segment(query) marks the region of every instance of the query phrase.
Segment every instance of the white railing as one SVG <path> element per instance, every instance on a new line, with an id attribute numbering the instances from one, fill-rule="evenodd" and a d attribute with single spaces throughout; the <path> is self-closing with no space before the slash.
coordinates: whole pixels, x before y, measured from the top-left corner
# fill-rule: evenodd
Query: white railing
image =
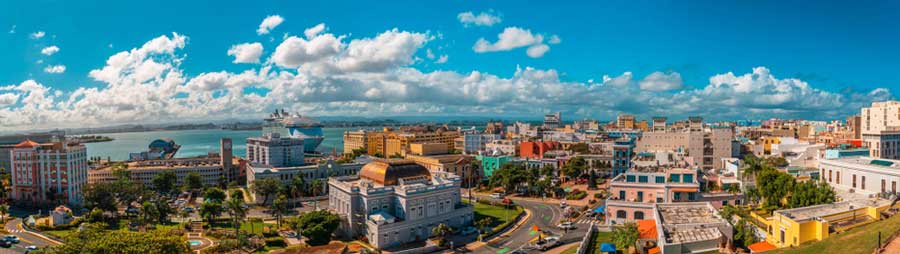
<path id="1" fill-rule="evenodd" d="M 582 240 L 576 252 L 576 254 L 585 254 L 589 252 L 590 250 L 590 241 L 594 240 L 593 239 L 593 236 L 595 229 L 593 225 L 590 225 L 587 233 L 583 239 Z"/>

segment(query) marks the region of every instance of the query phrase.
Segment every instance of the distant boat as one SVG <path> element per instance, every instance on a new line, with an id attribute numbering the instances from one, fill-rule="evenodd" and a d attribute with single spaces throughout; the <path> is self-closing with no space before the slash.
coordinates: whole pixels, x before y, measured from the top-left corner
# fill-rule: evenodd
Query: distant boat
<path id="1" fill-rule="evenodd" d="M 304 151 L 307 153 L 315 153 L 318 147 L 324 139 L 324 134 L 322 129 L 323 125 L 316 119 L 296 114 L 291 114 L 282 109 L 274 112 L 264 119 L 263 128 L 263 134 L 272 133 L 278 133 L 283 136 L 287 136 L 304 139 Z"/>

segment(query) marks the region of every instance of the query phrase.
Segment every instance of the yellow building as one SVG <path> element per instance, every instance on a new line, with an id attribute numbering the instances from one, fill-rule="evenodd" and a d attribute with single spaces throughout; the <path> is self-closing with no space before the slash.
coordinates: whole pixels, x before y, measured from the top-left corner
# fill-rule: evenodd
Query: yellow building
<path id="1" fill-rule="evenodd" d="M 455 131 L 437 131 L 435 132 L 413 133 L 398 133 L 396 132 L 388 134 L 385 141 L 384 156 L 392 156 L 396 155 L 405 156 L 410 150 L 410 144 L 415 143 L 441 143 L 446 145 L 448 150 L 454 149 L 454 140 L 460 136 L 460 133 Z"/>
<path id="2" fill-rule="evenodd" d="M 344 153 L 351 153 L 357 149 L 367 149 L 367 132 L 363 130 L 359 130 L 357 131 L 344 131 L 343 142 L 344 145 L 343 150 Z"/>
<path id="3" fill-rule="evenodd" d="M 890 201 L 879 199 L 877 200 L 859 200 L 842 202 L 775 211 L 772 216 L 766 217 L 751 213 L 756 225 L 764 229 L 766 236 L 766 242 L 780 248 L 795 246 L 811 241 L 819 241 L 827 238 L 831 234 L 843 231 L 877 221 L 881 219 L 880 213 L 890 206 Z"/>
<path id="4" fill-rule="evenodd" d="M 426 168 L 430 171 L 447 172 L 452 173 L 458 176 L 462 179 L 462 186 L 465 187 L 472 186 L 480 182 L 482 174 L 472 167 L 472 162 L 475 158 L 473 156 L 458 154 L 445 154 L 443 155 L 422 156 L 416 155 L 410 155 L 406 156 L 406 159 L 414 162 Z"/>
<path id="5" fill-rule="evenodd" d="M 763 146 L 763 155 L 771 155 L 772 149 L 772 145 L 780 144 L 781 142 L 779 137 L 775 137 L 767 136 L 768 137 L 764 137 L 760 138 L 760 142 L 762 142 Z"/>

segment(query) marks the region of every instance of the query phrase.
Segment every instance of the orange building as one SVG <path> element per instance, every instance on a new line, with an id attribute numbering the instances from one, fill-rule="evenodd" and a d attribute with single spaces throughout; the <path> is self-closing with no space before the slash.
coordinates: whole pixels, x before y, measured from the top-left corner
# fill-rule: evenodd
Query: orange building
<path id="1" fill-rule="evenodd" d="M 552 150 L 560 149 L 560 143 L 553 141 L 545 141 L 541 142 L 521 142 L 520 144 L 519 153 L 520 157 L 525 158 L 541 159 L 546 152 Z"/>

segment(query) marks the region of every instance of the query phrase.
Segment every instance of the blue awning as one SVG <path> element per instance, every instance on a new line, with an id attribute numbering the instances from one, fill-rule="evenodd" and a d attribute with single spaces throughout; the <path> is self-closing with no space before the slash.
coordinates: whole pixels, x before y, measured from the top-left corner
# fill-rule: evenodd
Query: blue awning
<path id="1" fill-rule="evenodd" d="M 598 207 L 593 211 L 596 213 L 604 213 L 605 211 L 606 206 L 605 205 L 603 206 Z"/>
<path id="2" fill-rule="evenodd" d="M 608 243 L 602 243 L 600 250 L 602 252 L 611 252 L 615 253 L 616 251 L 616 247 L 614 244 Z"/>

